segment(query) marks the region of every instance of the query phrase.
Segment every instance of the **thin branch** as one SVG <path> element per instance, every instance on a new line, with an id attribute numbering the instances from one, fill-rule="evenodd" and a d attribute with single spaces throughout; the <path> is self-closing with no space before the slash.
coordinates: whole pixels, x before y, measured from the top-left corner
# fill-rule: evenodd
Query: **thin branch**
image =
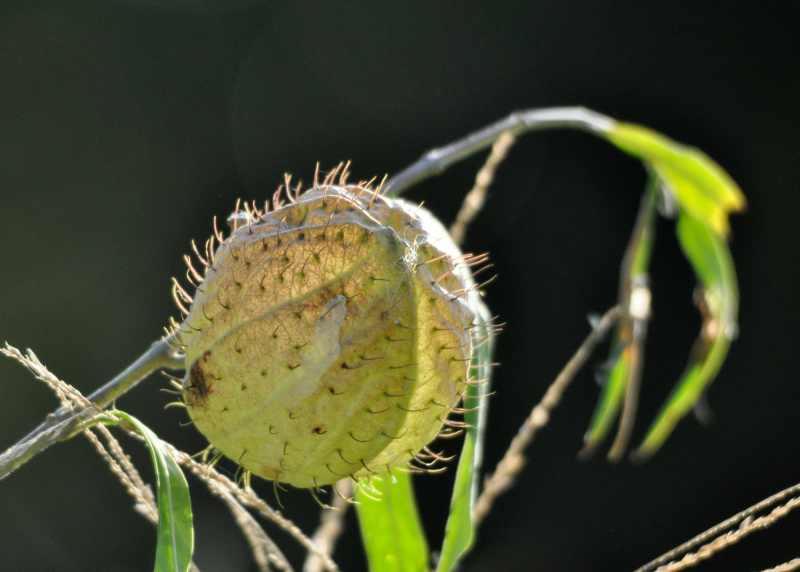
<path id="1" fill-rule="evenodd" d="M 634 572 L 653 572 L 668 564 L 673 563 L 683 556 L 695 550 L 699 553 L 704 545 L 711 545 L 719 539 L 728 537 L 729 535 L 736 534 L 736 542 L 742 536 L 755 531 L 754 525 L 758 520 L 754 516 L 769 509 L 776 507 L 772 512 L 779 511 L 780 518 L 795 508 L 800 501 L 800 482 L 783 490 L 753 505 L 705 531 L 686 542 L 639 568 Z M 769 521 L 769 527 L 777 518 Z M 731 530 L 738 525 L 738 530 Z M 762 524 L 766 521 L 758 521 Z M 765 528 L 764 525 L 757 528 Z"/>
<path id="2" fill-rule="evenodd" d="M 321 524 L 311 538 L 321 550 L 329 555 L 333 554 L 336 542 L 344 530 L 344 520 L 348 509 L 351 503 L 350 498 L 352 494 L 352 481 L 345 479 L 333 485 L 336 489 L 336 494 L 333 500 L 332 509 L 322 509 Z M 309 553 L 303 568 L 303 572 L 322 572 L 323 568 L 322 562 L 318 556 Z"/>
<path id="3" fill-rule="evenodd" d="M 777 566 L 762 570 L 761 572 L 789 572 L 800 569 L 800 558 L 795 558 L 793 559 L 778 565 Z"/>
<path id="4" fill-rule="evenodd" d="M 625 350 L 629 356 L 628 373 L 623 409 L 616 437 L 608 454 L 609 460 L 616 461 L 620 460 L 626 451 L 634 427 L 644 360 L 644 349 L 650 312 L 651 292 L 649 288 L 648 272 L 649 262 L 655 236 L 655 224 L 658 188 L 655 177 L 651 176 L 641 201 L 634 228 L 621 265 L 619 305 L 625 310 L 618 328 L 629 340 L 629 345 Z"/>
<path id="5" fill-rule="evenodd" d="M 151 489 L 146 485 L 117 440 L 104 425 L 100 424 L 90 428 L 91 424 L 99 417 L 103 415 L 93 402 L 73 386 L 59 378 L 48 369 L 30 349 L 24 354 L 18 349 L 6 343 L 4 347 L 0 349 L 0 353 L 18 362 L 31 372 L 35 378 L 44 383 L 54 392 L 61 404 L 59 411 L 63 412 L 71 419 L 78 415 L 82 419 L 81 426 L 85 435 L 108 464 L 113 474 L 118 478 L 135 502 L 135 509 L 153 524 L 158 524 L 158 513 Z M 106 444 L 97 438 L 93 430 L 97 431 L 105 437 Z M 199 568 L 192 561 L 191 572 L 199 572 Z M 134 434 L 137 438 L 142 439 L 138 434 Z"/>
<path id="6" fill-rule="evenodd" d="M 481 210 L 485 203 L 488 189 L 492 183 L 497 169 L 506 157 L 516 138 L 511 133 L 505 132 L 500 135 L 493 145 L 492 149 L 483 166 L 477 174 L 473 188 L 465 196 L 455 220 L 448 231 L 456 244 L 462 244 L 469 225 Z"/>
<path id="7" fill-rule="evenodd" d="M 229 493 L 242 505 L 253 509 L 285 531 L 308 551 L 318 556 L 322 561 L 324 569 L 330 572 L 338 572 L 338 567 L 332 559 L 310 538 L 293 522 L 271 507 L 250 488 L 242 488 L 227 477 L 216 471 L 211 467 L 197 461 L 186 453 L 165 442 L 165 445 L 176 460 L 180 464 L 206 483 L 213 482 Z"/>
<path id="8" fill-rule="evenodd" d="M 530 414 L 518 431 L 493 474 L 488 478 L 475 506 L 473 517 L 477 526 L 489 512 L 496 498 L 513 485 L 516 477 L 525 465 L 524 450 L 533 440 L 540 429 L 548 423 L 551 413 L 559 403 L 564 392 L 591 355 L 595 348 L 605 337 L 620 316 L 619 307 L 613 307 L 605 313 L 596 325 L 548 388 L 540 402 L 533 408 Z"/>
<path id="9" fill-rule="evenodd" d="M 389 196 L 398 196 L 421 181 L 441 173 L 454 164 L 492 145 L 504 132 L 516 136 L 532 131 L 565 128 L 571 128 L 594 133 L 605 133 L 613 126 L 614 120 L 609 117 L 581 107 L 562 107 L 527 110 L 513 113 L 506 118 L 488 126 L 446 146 L 429 151 L 411 165 L 389 179 L 384 188 L 384 195 Z"/>
<path id="10" fill-rule="evenodd" d="M 101 457 L 107 464 L 113 475 L 117 478 L 134 502 L 134 509 L 152 524 L 157 525 L 159 520 L 157 507 L 151 490 L 143 481 L 138 472 L 129 461 L 116 440 L 104 425 L 98 425 L 94 428 L 86 429 L 83 433 Z M 109 446 L 104 444 L 95 433 L 95 429 L 102 432 Z M 110 441 L 116 442 L 116 446 L 112 447 Z"/>
<path id="11" fill-rule="evenodd" d="M 45 421 L 23 438 L 0 455 L 0 480 L 4 479 L 33 458 L 57 442 L 68 439 L 80 432 L 91 419 L 101 410 L 109 406 L 112 402 L 126 393 L 150 374 L 161 368 L 178 369 L 183 368 L 183 361 L 171 346 L 169 339 L 163 339 L 156 342 L 129 366 L 110 381 L 89 395 L 90 405 L 79 407 L 69 407 L 63 406 L 46 417 Z M 19 351 L 6 343 L 4 348 L 0 348 L 0 353 L 17 360 L 22 361 L 13 352 L 22 355 Z M 40 380 L 39 372 L 22 362 Z"/>
<path id="12" fill-rule="evenodd" d="M 175 459 L 206 483 L 212 491 L 229 504 L 231 500 L 245 512 L 244 506 L 252 507 L 291 535 L 310 552 L 321 558 L 324 569 L 330 572 L 338 571 L 336 564 L 309 538 L 291 521 L 270 507 L 250 489 L 242 489 L 238 485 L 209 466 L 199 463 L 186 453 L 177 449 L 165 441 L 161 441 Z M 31 350 L 24 354 L 7 343 L 0 352 L 22 364 L 38 379 L 43 382 L 55 392 L 62 404 L 61 410 L 66 416 L 66 421 L 77 418 L 93 421 L 103 413 L 98 410 L 96 403 L 91 401 L 72 386 L 57 377 L 46 368 Z M 108 450 L 98 439 L 90 437 L 93 444 L 100 445 L 98 450 L 109 463 L 113 471 L 131 493 L 130 488 L 148 489 L 119 444 L 105 427 L 98 425 L 94 429 L 107 433 Z M 284 570 L 290 571 L 291 567 L 283 555 L 255 521 L 249 522 L 250 514 L 244 517 L 240 511 L 229 505 L 238 523 L 240 519 L 246 526 L 243 530 L 249 542 L 259 544 L 272 563 Z M 138 440 L 142 440 L 140 434 L 120 428 Z M 130 493 L 138 502 L 139 494 Z"/>
<path id="13" fill-rule="evenodd" d="M 743 521 L 738 529 L 724 533 L 710 542 L 701 546 L 695 551 L 684 555 L 681 559 L 657 568 L 657 572 L 677 572 L 692 567 L 737 543 L 745 537 L 755 532 L 769 527 L 779 520 L 783 518 L 800 505 L 800 497 L 795 497 L 775 508 L 769 514 L 753 519 L 747 519 Z"/>
<path id="14" fill-rule="evenodd" d="M 643 348 L 645 331 L 643 327 L 639 334 L 634 336 L 627 349 L 628 361 L 628 379 L 626 384 L 622 412 L 617 433 L 607 456 L 608 460 L 614 462 L 621 460 L 626 450 L 634 428 L 643 368 L 644 354 Z M 588 454 L 589 449 L 584 449 L 581 456 Z"/>
<path id="15" fill-rule="evenodd" d="M 205 480 L 210 491 L 221 499 L 229 509 L 235 521 L 241 530 L 251 548 L 254 560 L 260 572 L 269 572 L 271 563 L 279 570 L 286 572 L 294 572 L 293 568 L 283 553 L 266 533 L 256 519 L 240 504 L 236 498 L 214 481 L 210 480 Z"/>

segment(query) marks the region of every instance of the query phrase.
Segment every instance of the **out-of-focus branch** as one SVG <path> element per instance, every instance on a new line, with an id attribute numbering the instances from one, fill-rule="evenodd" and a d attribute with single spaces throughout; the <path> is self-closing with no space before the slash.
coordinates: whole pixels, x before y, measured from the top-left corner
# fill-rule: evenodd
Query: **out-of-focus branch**
<path id="1" fill-rule="evenodd" d="M 489 512 L 496 498 L 512 486 L 516 477 L 525 465 L 524 450 L 533 440 L 540 429 L 548 423 L 551 413 L 559 403 L 562 395 L 578 372 L 584 365 L 598 344 L 604 339 L 619 317 L 621 310 L 617 307 L 613 307 L 604 314 L 546 391 L 544 397 L 532 410 L 530 414 L 518 431 L 493 474 L 486 481 L 484 487 L 476 503 L 473 515 L 476 524 L 480 523 Z"/>
<path id="2" fill-rule="evenodd" d="M 199 462 L 186 453 L 165 442 L 165 445 L 178 463 L 186 468 L 197 477 L 204 481 L 209 487 L 213 483 L 229 493 L 243 506 L 253 509 L 272 522 L 291 536 L 310 553 L 319 557 L 322 561 L 323 569 L 329 572 L 338 572 L 339 568 L 327 553 L 326 553 L 293 522 L 271 507 L 249 487 L 243 488 L 208 465 Z"/>
<path id="3" fill-rule="evenodd" d="M 800 505 L 800 497 L 795 497 L 775 508 L 769 514 L 756 518 L 743 521 L 737 529 L 722 534 L 711 541 L 699 547 L 696 551 L 685 554 L 678 560 L 670 562 L 656 569 L 659 572 L 677 572 L 694 566 L 737 543 L 745 537 L 755 532 L 769 527 L 779 520 L 786 516 Z"/>
<path id="4" fill-rule="evenodd" d="M 655 234 L 655 225 L 658 188 L 655 179 L 651 177 L 641 201 L 635 225 L 621 265 L 619 304 L 625 310 L 617 331 L 626 338 L 627 344 L 620 359 L 628 359 L 627 371 L 628 375 L 622 413 L 617 433 L 608 455 L 609 460 L 616 461 L 620 460 L 627 449 L 635 422 L 644 358 L 644 349 L 650 312 L 651 293 L 648 282 L 648 271 Z"/>
<path id="5" fill-rule="evenodd" d="M 342 480 L 332 486 L 336 489 L 331 509 L 322 509 L 320 525 L 311 538 L 320 549 L 328 555 L 332 555 L 336 542 L 344 530 L 344 521 L 349 507 L 352 502 L 352 482 L 348 480 Z M 303 568 L 303 572 L 322 572 L 323 564 L 320 558 L 313 554 L 309 554 Z"/>
<path id="6" fill-rule="evenodd" d="M 236 523 L 242 532 L 249 545 L 259 572 L 267 572 L 271 570 L 270 564 L 274 565 L 275 568 L 284 572 L 294 572 L 293 568 L 283 553 L 267 534 L 258 522 L 238 501 L 231 493 L 227 491 L 215 481 L 204 479 L 210 491 L 221 499 L 229 509 Z"/>
<path id="7" fill-rule="evenodd" d="M 460 245 L 464 240 L 467 228 L 481 210 L 486 200 L 488 189 L 492 183 L 497 169 L 506 157 L 515 140 L 514 136 L 508 132 L 504 132 L 494 143 L 491 151 L 484 164 L 477 174 L 473 188 L 468 192 L 463 201 L 455 220 L 449 230 L 451 236 L 454 242 Z"/>
<path id="8" fill-rule="evenodd" d="M 755 504 L 714 526 L 677 547 L 639 568 L 634 572 L 672 571 L 681 570 L 692 566 L 737 542 L 747 535 L 770 526 L 800 506 L 800 482 L 783 490 Z M 771 509 L 770 513 L 760 517 L 755 516 Z"/>
<path id="9" fill-rule="evenodd" d="M 791 572 L 800 569 L 800 558 L 795 558 L 793 559 L 773 567 L 768 568 L 761 571 L 762 572 Z"/>

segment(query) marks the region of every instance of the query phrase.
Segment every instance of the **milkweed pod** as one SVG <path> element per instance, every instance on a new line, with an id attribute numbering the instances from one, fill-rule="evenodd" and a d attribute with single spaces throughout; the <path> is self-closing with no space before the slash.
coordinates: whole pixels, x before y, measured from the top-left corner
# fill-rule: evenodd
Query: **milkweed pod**
<path id="1" fill-rule="evenodd" d="M 175 332 L 186 354 L 182 395 L 193 423 L 215 448 L 255 475 L 303 488 L 322 486 L 352 475 L 355 480 L 409 465 L 417 453 L 436 437 L 466 388 L 472 344 L 470 333 L 475 318 L 467 301 L 475 292 L 469 265 L 440 223 L 427 210 L 401 200 L 385 198 L 365 186 L 322 184 L 270 211 L 250 208 L 234 217 L 232 233 L 199 255 L 202 280 L 193 297 L 182 290 L 175 298 L 185 298 L 187 315 Z"/>

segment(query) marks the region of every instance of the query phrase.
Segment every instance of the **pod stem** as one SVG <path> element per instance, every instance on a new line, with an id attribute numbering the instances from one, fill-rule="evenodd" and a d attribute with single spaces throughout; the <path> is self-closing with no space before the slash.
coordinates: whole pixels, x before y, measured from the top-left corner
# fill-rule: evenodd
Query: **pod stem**
<path id="1" fill-rule="evenodd" d="M 155 371 L 162 368 L 179 369 L 183 368 L 183 361 L 171 344 L 169 338 L 164 338 L 153 343 L 146 351 L 115 377 L 88 396 L 93 406 L 77 409 L 61 407 L 46 417 L 44 421 L 27 435 L 0 455 L 0 480 L 7 477 L 26 463 L 55 443 L 68 439 L 84 428 L 83 425 L 100 410 L 104 409 L 133 388 L 142 380 Z"/>
<path id="2" fill-rule="evenodd" d="M 552 108 L 532 109 L 512 113 L 507 117 L 454 142 L 427 152 L 415 162 L 389 179 L 384 187 L 384 196 L 395 197 L 428 178 L 440 174 L 454 164 L 491 146 L 505 133 L 516 136 L 532 131 L 569 128 L 602 135 L 607 133 L 615 123 L 612 118 L 582 107 L 556 107 Z"/>

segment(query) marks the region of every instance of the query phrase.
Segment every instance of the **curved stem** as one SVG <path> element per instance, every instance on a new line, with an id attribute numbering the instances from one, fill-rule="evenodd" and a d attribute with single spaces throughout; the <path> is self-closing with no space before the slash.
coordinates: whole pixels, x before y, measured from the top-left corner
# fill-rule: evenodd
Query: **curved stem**
<path id="1" fill-rule="evenodd" d="M 644 348 L 650 316 L 650 302 L 651 296 L 648 273 L 655 235 L 655 226 L 658 192 L 658 181 L 651 175 L 641 202 L 634 229 L 622 262 L 619 305 L 623 308 L 624 314 L 620 324 L 627 329 L 630 342 L 625 351 L 628 358 L 628 377 L 625 389 L 623 408 L 617 433 L 608 455 L 608 459 L 615 462 L 620 460 L 625 453 L 633 431 L 638 403 L 644 357 Z"/>
<path id="2" fill-rule="evenodd" d="M 615 122 L 612 118 L 582 107 L 555 107 L 551 108 L 533 109 L 516 112 L 503 119 L 450 144 L 427 152 L 417 161 L 389 179 L 384 188 L 384 194 L 391 197 L 398 196 L 411 187 L 428 178 L 441 173 L 454 164 L 490 146 L 505 132 L 516 136 L 530 131 L 569 128 L 595 133 L 606 133 Z"/>
<path id="3" fill-rule="evenodd" d="M 48 415 L 44 421 L 27 435 L 0 455 L 0 480 L 4 479 L 34 457 L 55 443 L 69 438 L 82 429 L 82 425 L 99 410 L 103 409 L 137 385 L 140 381 L 160 368 L 179 369 L 183 368 L 183 361 L 171 344 L 169 339 L 162 339 L 155 342 L 138 358 L 111 380 L 93 392 L 89 397 L 94 407 L 78 409 L 70 409 L 63 407 Z"/>

